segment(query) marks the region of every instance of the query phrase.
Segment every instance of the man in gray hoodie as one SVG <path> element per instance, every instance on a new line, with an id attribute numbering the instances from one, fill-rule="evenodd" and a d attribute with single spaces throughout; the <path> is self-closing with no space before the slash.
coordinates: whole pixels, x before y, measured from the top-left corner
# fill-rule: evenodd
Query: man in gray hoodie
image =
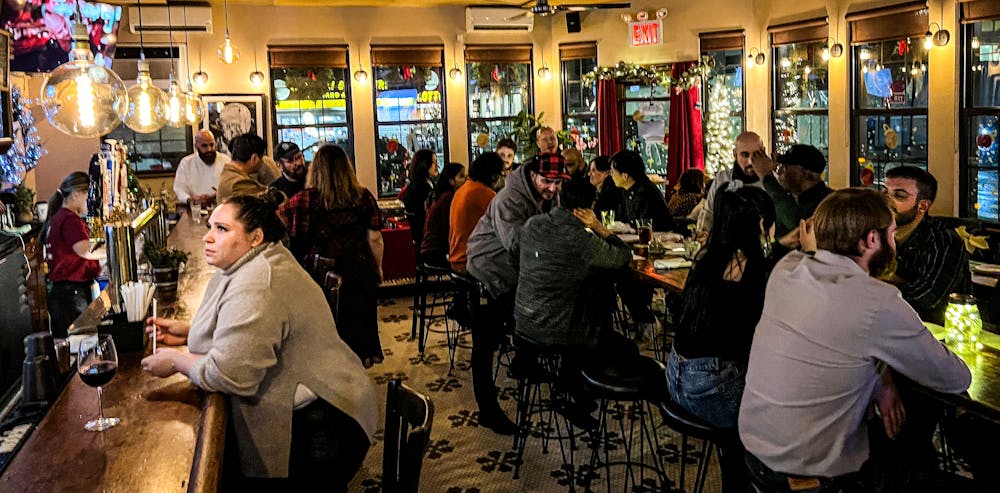
<path id="1" fill-rule="evenodd" d="M 512 434 L 515 426 L 503 412 L 496 400 L 496 389 L 492 373 L 494 353 L 513 324 L 513 308 L 518 275 L 517 260 L 517 247 L 518 233 L 528 218 L 551 208 L 564 179 L 568 179 L 563 158 L 558 154 L 540 154 L 507 177 L 505 186 L 490 203 L 489 207 L 468 239 L 468 272 L 485 286 L 488 303 L 485 311 L 473 325 L 472 369 L 474 394 L 480 410 L 480 424 L 502 434 Z"/>

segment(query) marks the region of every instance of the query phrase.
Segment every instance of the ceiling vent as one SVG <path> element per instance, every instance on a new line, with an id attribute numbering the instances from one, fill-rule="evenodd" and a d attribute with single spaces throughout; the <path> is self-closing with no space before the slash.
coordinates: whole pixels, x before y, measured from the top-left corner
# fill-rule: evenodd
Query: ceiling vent
<path id="1" fill-rule="evenodd" d="M 532 15 L 523 15 L 525 11 L 521 8 L 485 7 L 466 7 L 467 32 L 532 32 L 534 19 Z"/>
<path id="2" fill-rule="evenodd" d="M 141 30 L 145 32 L 166 32 L 172 29 L 175 33 L 183 31 L 213 33 L 211 6 L 194 6 L 188 5 L 186 9 L 186 25 L 185 21 L 185 9 L 181 6 L 142 6 L 142 17 Z M 139 7 L 128 7 L 128 19 L 130 31 L 137 34 L 140 30 Z M 168 18 L 168 7 L 170 11 Z"/>

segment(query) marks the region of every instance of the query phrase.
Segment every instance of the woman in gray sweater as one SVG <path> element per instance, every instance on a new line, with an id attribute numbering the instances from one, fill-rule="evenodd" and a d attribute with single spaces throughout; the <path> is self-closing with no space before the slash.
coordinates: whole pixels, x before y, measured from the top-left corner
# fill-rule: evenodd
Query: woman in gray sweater
<path id="1" fill-rule="evenodd" d="M 374 388 L 357 356 L 339 336 L 320 287 L 316 285 L 280 241 L 285 229 L 276 215 L 277 197 L 235 196 L 216 208 L 209 220 L 209 231 L 204 235 L 206 263 L 219 268 L 207 286 L 201 305 L 191 323 L 159 318 L 146 321 L 158 327 L 163 339 L 187 338 L 188 351 L 165 347 L 141 361 L 143 369 L 161 378 L 180 372 L 203 390 L 229 394 L 232 425 L 239 455 L 242 477 L 237 480 L 249 487 L 296 487 L 318 481 L 336 491 L 347 491 L 347 485 L 360 467 L 377 426 L 378 414 Z M 275 293 L 296 293 L 289 298 Z"/>

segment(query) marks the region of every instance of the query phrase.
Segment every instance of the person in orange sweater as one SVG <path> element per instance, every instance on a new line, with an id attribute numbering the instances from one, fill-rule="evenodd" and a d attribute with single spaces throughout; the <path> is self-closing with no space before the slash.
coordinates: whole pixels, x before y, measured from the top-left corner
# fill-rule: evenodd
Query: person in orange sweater
<path id="1" fill-rule="evenodd" d="M 451 227 L 449 233 L 449 260 L 454 270 L 460 272 L 466 272 L 467 250 L 467 242 L 469 237 L 480 219 L 485 213 L 488 205 L 496 194 L 492 187 L 499 180 L 503 167 L 503 160 L 494 152 L 486 152 L 478 157 L 471 165 L 468 174 L 468 181 L 454 192 L 449 218 Z"/>

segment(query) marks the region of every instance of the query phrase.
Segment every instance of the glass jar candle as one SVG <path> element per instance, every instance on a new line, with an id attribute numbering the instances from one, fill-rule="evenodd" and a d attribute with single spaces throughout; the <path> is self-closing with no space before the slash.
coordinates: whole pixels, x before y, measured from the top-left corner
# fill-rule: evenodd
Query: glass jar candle
<path id="1" fill-rule="evenodd" d="M 982 329 L 982 322 L 975 298 L 971 295 L 954 293 L 949 296 L 949 301 L 945 314 L 946 344 L 958 352 L 976 352 L 982 349 L 981 335 Z"/>

